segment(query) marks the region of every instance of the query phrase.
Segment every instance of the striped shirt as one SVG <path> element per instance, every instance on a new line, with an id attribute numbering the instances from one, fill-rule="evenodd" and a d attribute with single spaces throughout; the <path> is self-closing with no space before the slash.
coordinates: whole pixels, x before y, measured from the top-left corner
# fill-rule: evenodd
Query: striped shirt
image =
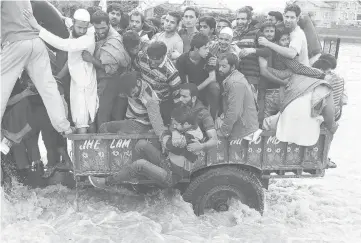
<path id="1" fill-rule="evenodd" d="M 256 41 L 259 31 L 258 29 L 251 28 L 246 31 L 240 31 L 236 30 L 234 33 L 233 43 L 237 45 L 240 49 L 247 48 L 255 48 L 257 52 L 240 58 L 239 66 L 238 70 L 244 75 L 245 75 L 249 83 L 254 84 L 259 84 L 260 76 L 260 68 L 258 60 L 259 56 L 267 58 L 271 55 L 271 51 L 267 48 L 262 47 L 257 49 Z"/>
<path id="2" fill-rule="evenodd" d="M 149 64 L 149 60 L 146 53 L 144 51 L 140 51 L 137 57 L 134 61 L 134 65 L 137 70 L 140 71 L 142 81 L 145 81 L 150 84 L 151 87 L 155 92 L 159 98 L 160 98 L 161 102 L 173 98 L 177 95 L 179 91 L 179 87 L 182 82 L 179 76 L 178 70 L 175 67 L 171 60 L 166 56 L 164 61 L 158 68 L 152 69 Z"/>
<path id="3" fill-rule="evenodd" d="M 344 94 L 344 79 L 340 77 L 336 74 L 332 72 L 327 72 L 327 74 L 325 80 L 326 81 L 331 85 L 333 91 L 332 91 L 335 109 L 335 117 L 338 118 L 341 112 L 341 108 L 343 104 L 342 98 Z"/>

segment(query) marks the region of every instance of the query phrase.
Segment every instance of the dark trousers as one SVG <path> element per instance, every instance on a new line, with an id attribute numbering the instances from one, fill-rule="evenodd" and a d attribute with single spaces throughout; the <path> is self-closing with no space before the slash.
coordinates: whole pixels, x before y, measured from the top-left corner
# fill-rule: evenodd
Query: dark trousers
<path id="1" fill-rule="evenodd" d="M 169 125 L 171 120 L 171 113 L 173 110 L 175 106 L 174 101 L 172 99 L 168 99 L 168 100 L 161 101 L 159 105 L 160 109 L 160 111 L 163 121 L 164 125 Z"/>
<path id="2" fill-rule="evenodd" d="M 128 105 L 128 101 L 127 97 L 123 97 L 117 96 L 114 103 L 111 118 L 112 116 L 112 121 L 117 121 L 124 120 L 125 118 L 126 113 Z"/>
<path id="3" fill-rule="evenodd" d="M 38 143 L 39 138 L 39 134 L 34 134 L 34 135 L 18 144 L 14 144 L 11 149 L 12 149 L 12 154 L 15 162 L 18 169 L 25 169 L 29 168 L 32 162 L 35 161 L 40 160 L 40 153 Z"/>
<path id="4" fill-rule="evenodd" d="M 99 108 L 96 120 L 97 124 L 98 131 L 102 124 L 107 122 L 112 121 L 112 115 L 115 110 L 117 118 L 121 118 L 124 119 L 126 111 L 128 104 L 126 98 L 120 98 L 119 95 L 121 91 L 120 83 L 118 78 L 114 77 L 115 78 L 110 78 L 99 80 L 98 81 Z"/>
<path id="5" fill-rule="evenodd" d="M 221 91 L 219 83 L 215 82 L 213 82 L 208 85 L 202 90 L 200 92 L 199 97 L 203 104 L 207 106 L 209 105 L 210 107 L 210 112 L 213 119 L 217 118 L 218 113 L 220 110 Z"/>
<path id="6" fill-rule="evenodd" d="M 27 143 L 34 153 L 35 158 L 41 156 L 35 154 L 38 152 L 34 152 L 37 148 L 38 144 L 38 136 L 41 131 L 44 144 L 47 150 L 48 164 L 51 165 L 56 163 L 59 159 L 58 148 L 66 146 L 66 140 L 57 132 L 56 132 L 51 123 L 46 110 L 44 106 L 38 105 L 33 105 L 30 103 L 28 98 L 25 98 L 10 108 L 4 116 L 2 124 L 2 130 L 4 135 L 15 143 L 18 144 L 22 142 Z M 14 157 L 21 156 L 22 151 L 16 148 L 15 144 L 15 154 L 17 150 L 19 155 L 14 155 Z M 21 163 L 21 167 L 25 166 L 25 162 Z"/>
<path id="7" fill-rule="evenodd" d="M 145 140 L 139 140 L 135 146 L 135 149 L 141 159 L 139 159 L 133 162 L 119 173 L 115 176 L 108 179 L 111 184 L 115 184 L 121 182 L 130 182 L 139 175 L 142 175 L 157 182 L 161 187 L 168 187 L 172 186 L 172 173 L 168 161 L 162 154 L 160 148 Z"/>

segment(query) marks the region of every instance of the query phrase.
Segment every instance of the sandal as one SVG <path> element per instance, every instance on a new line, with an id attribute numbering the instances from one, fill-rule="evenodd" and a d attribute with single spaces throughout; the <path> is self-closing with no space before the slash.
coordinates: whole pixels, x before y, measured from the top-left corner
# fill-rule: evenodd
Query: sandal
<path id="1" fill-rule="evenodd" d="M 45 170 L 43 175 L 42 176 L 43 178 L 47 178 L 53 175 L 57 168 L 56 169 L 57 163 L 56 165 L 48 166 L 47 166 L 46 170 Z"/>

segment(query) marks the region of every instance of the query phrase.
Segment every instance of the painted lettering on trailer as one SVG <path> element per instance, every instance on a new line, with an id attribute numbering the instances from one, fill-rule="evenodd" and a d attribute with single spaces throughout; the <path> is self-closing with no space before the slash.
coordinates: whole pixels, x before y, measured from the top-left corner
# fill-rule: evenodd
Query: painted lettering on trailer
<path id="1" fill-rule="evenodd" d="M 276 145 L 280 143 L 280 141 L 274 136 L 270 136 L 267 141 L 267 144 L 271 143 Z"/>
<path id="2" fill-rule="evenodd" d="M 82 150 L 96 149 L 100 149 L 99 148 L 100 141 L 98 140 L 85 140 L 84 143 L 79 146 L 79 149 Z"/>
<path id="3" fill-rule="evenodd" d="M 111 149 L 118 148 L 129 148 L 129 147 L 131 140 L 132 139 L 113 139 L 110 146 Z"/>
<path id="4" fill-rule="evenodd" d="M 251 141 L 250 140 L 249 145 L 254 144 L 259 144 L 262 140 L 262 136 L 259 136 L 255 141 Z"/>

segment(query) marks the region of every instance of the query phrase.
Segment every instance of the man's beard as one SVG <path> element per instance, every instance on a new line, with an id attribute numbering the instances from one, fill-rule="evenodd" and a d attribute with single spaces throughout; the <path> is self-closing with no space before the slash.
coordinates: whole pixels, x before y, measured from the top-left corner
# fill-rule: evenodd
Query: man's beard
<path id="1" fill-rule="evenodd" d="M 231 74 L 233 70 L 231 68 L 227 73 L 223 73 L 219 72 L 220 76 L 224 79 L 223 80 Z"/>
<path id="2" fill-rule="evenodd" d="M 108 31 L 105 33 L 101 35 L 103 36 L 98 36 L 100 35 L 96 34 L 97 38 L 97 40 L 101 40 L 106 39 L 109 33 L 109 28 Z"/>
<path id="3" fill-rule="evenodd" d="M 237 25 L 236 29 L 237 31 L 241 31 L 242 32 L 247 30 L 249 25 L 247 24 L 243 24 L 241 25 Z"/>
<path id="4" fill-rule="evenodd" d="M 78 35 L 75 30 L 74 28 L 72 31 L 72 35 L 74 38 L 78 38 L 82 36 L 80 35 Z"/>
<path id="5" fill-rule="evenodd" d="M 183 107 L 193 107 L 193 103 L 191 99 L 190 101 L 189 101 L 186 103 L 180 102 L 180 105 Z"/>

